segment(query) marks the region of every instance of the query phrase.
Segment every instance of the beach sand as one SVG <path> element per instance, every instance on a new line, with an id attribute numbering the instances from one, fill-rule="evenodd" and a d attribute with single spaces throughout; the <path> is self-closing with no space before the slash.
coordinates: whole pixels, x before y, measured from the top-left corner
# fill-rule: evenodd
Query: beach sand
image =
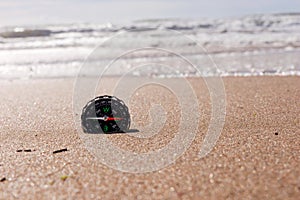
<path id="1" fill-rule="evenodd" d="M 210 120 L 210 103 L 208 90 L 201 78 L 189 78 L 198 98 L 201 114 L 197 136 L 189 148 L 174 164 L 155 172 L 137 174 L 121 172 L 108 167 L 95 160 L 93 155 L 86 149 L 75 128 L 72 110 L 72 100 L 74 79 L 15 80 L 11 81 L 4 80 L 0 81 L 1 114 L 0 123 L 0 199 L 141 199 L 298 199 L 300 195 L 300 100 L 300 77 L 227 77 L 223 79 L 226 91 L 227 111 L 224 129 L 212 152 L 207 156 L 201 159 L 197 157 Z M 169 142 L 178 128 L 178 103 L 172 94 L 167 92 L 159 92 L 163 88 L 142 88 L 132 100 L 129 106 L 134 120 L 141 125 L 149 123 L 149 118 L 144 111 L 150 106 L 149 100 L 161 102 L 170 111 L 167 115 L 167 126 L 158 134 L 148 139 L 135 138 L 125 134 L 116 134 L 107 136 L 113 143 L 121 148 L 138 152 L 145 152 L 161 148 Z M 68 149 L 60 153 L 53 154 L 53 150 Z M 106 79 L 108 83 L 114 79 Z"/>

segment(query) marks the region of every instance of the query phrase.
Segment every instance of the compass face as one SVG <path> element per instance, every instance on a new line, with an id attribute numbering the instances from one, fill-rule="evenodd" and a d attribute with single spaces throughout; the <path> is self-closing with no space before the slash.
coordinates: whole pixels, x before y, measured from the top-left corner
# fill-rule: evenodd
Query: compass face
<path id="1" fill-rule="evenodd" d="M 125 132 L 129 130 L 130 124 L 130 115 L 127 107 L 122 100 L 121 100 L 113 96 L 104 95 L 106 96 L 100 96 L 88 102 L 86 106 L 83 109 L 81 117 L 83 131 L 89 133 L 106 133 L 121 132 Z"/>

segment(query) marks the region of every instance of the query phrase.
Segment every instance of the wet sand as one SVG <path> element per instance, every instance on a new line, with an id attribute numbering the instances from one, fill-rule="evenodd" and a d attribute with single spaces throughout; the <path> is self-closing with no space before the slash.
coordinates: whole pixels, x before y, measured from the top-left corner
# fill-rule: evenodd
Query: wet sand
<path id="1" fill-rule="evenodd" d="M 209 123 L 210 115 L 210 105 L 209 94 L 203 80 L 195 78 L 189 79 L 198 97 L 201 114 L 197 136 L 189 148 L 174 164 L 155 172 L 140 174 L 125 173 L 110 168 L 95 160 L 93 155 L 86 149 L 75 128 L 73 120 L 72 105 L 73 79 L 24 80 L 0 81 L 1 110 L 0 125 L 0 199 L 12 199 L 16 198 L 25 199 L 297 199 L 300 195 L 300 118 L 300 77 L 228 77 L 223 79 L 226 91 L 227 111 L 224 129 L 212 152 L 206 157 L 199 159 L 198 154 Z M 138 152 L 146 152 L 161 148 L 169 142 L 178 128 L 178 103 L 171 93 L 161 91 L 161 88 L 142 88 L 133 98 L 129 106 L 134 121 L 141 126 L 149 123 L 149 119 L 144 110 L 150 107 L 150 101 L 157 101 L 162 103 L 169 112 L 167 116 L 167 126 L 158 134 L 149 139 L 136 138 L 123 134 L 117 134 L 105 136 L 121 148 Z M 53 152 L 62 149 L 63 151 L 54 154 Z M 107 79 L 108 83 L 115 80 Z"/>

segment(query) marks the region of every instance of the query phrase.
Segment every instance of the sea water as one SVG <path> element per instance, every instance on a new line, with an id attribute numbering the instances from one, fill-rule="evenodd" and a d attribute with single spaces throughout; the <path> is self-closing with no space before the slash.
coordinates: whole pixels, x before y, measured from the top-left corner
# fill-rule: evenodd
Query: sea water
<path id="1" fill-rule="evenodd" d="M 108 71 L 106 75 L 122 75 L 134 64 L 149 62 L 163 63 L 174 69 L 167 71 L 159 66 L 155 69 L 132 72 L 133 76 L 220 76 L 286 75 L 300 75 L 300 14 L 272 14 L 268 15 L 254 15 L 237 18 L 215 19 L 200 19 L 196 20 L 182 19 L 170 19 L 140 20 L 127 24 L 91 24 L 87 23 L 81 24 L 63 24 L 17 27 L 13 26 L 0 28 L 0 79 L 75 77 L 86 62 L 93 62 L 95 66 L 88 75 L 94 75 L 101 64 L 116 60 L 116 55 L 122 55 L 132 48 L 136 47 L 135 42 L 139 41 L 139 46 L 146 48 L 141 51 L 137 51 L 119 59 L 117 67 Z M 201 70 L 195 70 L 195 68 L 177 65 L 174 58 L 175 54 L 183 57 L 192 60 L 194 65 L 200 66 Z M 90 55 L 96 50 L 99 56 L 92 59 Z M 160 52 L 161 46 L 171 53 Z M 183 39 L 179 34 L 190 39 Z M 208 56 L 211 62 L 206 62 Z M 218 69 L 212 69 L 212 64 Z M 120 32 L 124 35 L 119 38 Z"/>

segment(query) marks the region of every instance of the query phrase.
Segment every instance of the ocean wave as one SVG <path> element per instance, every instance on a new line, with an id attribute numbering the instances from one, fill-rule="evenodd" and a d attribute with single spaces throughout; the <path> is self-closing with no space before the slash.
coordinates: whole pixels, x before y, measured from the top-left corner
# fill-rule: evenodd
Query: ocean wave
<path id="1" fill-rule="evenodd" d="M 291 13 L 289 14 L 254 15 L 237 18 L 213 19 L 201 19 L 197 20 L 177 19 L 167 19 L 145 20 L 134 21 L 133 23 L 122 25 L 114 25 L 110 23 L 102 24 L 72 24 L 52 25 L 48 25 L 36 27 L 17 27 L 3 28 L 0 31 L 0 36 L 4 38 L 15 38 L 38 37 L 42 37 L 65 33 L 81 33 L 84 35 L 91 35 L 99 33 L 114 33 L 122 30 L 131 31 L 144 31 L 160 29 L 167 29 L 181 31 L 194 31 L 212 33 L 219 33 L 242 32 L 248 33 L 267 32 L 285 32 L 289 31 L 296 32 L 300 32 L 300 13 Z"/>
<path id="2" fill-rule="evenodd" d="M 35 37 L 43 37 L 52 35 L 50 30 L 40 29 L 17 29 L 16 27 L 16 29 L 12 31 L 8 31 L 2 32 L 0 34 L 1 37 L 6 38 L 18 38 Z"/>

